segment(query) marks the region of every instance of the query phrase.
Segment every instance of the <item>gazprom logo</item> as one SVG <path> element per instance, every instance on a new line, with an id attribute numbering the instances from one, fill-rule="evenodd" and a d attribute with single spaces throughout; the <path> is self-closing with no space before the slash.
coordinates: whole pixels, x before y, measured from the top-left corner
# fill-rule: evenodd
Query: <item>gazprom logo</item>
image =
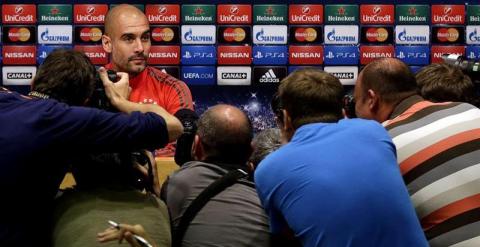
<path id="1" fill-rule="evenodd" d="M 253 28 L 254 38 L 253 43 L 258 44 L 286 44 L 287 42 L 287 26 L 285 25 L 255 25 Z"/>
<path id="2" fill-rule="evenodd" d="M 480 26 L 468 26 L 466 27 L 467 37 L 468 37 L 466 43 L 469 44 L 480 44 L 480 35 L 477 29 L 480 28 Z"/>
<path id="3" fill-rule="evenodd" d="M 325 44 L 357 44 L 359 35 L 358 34 L 358 26 L 353 26 L 355 25 L 350 26 L 338 25 L 326 25 L 325 28 Z"/>
<path id="4" fill-rule="evenodd" d="M 71 44 L 72 42 L 72 26 L 70 25 L 39 25 L 38 28 L 38 43 L 41 44 Z"/>
<path id="5" fill-rule="evenodd" d="M 68 42 L 70 41 L 70 37 L 65 35 L 49 35 L 49 31 L 47 28 L 46 31 L 42 32 L 41 35 L 41 40 L 48 42 Z"/>
<path id="6" fill-rule="evenodd" d="M 215 44 L 216 40 L 215 38 L 216 36 L 215 26 L 211 25 L 183 25 L 182 28 L 182 43 L 185 44 Z"/>
<path id="7" fill-rule="evenodd" d="M 429 37 L 430 31 L 428 26 L 403 26 L 397 25 L 395 30 L 397 34 L 396 39 L 396 43 L 399 44 L 429 44 Z"/>

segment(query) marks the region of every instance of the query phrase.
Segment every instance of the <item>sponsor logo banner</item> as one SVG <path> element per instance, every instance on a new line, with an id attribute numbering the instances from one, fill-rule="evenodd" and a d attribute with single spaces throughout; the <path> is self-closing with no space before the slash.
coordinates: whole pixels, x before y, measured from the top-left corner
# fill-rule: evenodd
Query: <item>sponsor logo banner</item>
<path id="1" fill-rule="evenodd" d="M 393 27 L 390 26 L 374 27 L 363 26 L 361 29 L 361 43 L 382 44 L 389 44 L 393 43 Z"/>
<path id="2" fill-rule="evenodd" d="M 33 24 L 37 22 L 36 15 L 36 8 L 34 4 L 2 4 L 2 22 L 5 24 Z"/>
<path id="3" fill-rule="evenodd" d="M 253 64 L 258 65 L 284 65 L 288 63 L 288 50 L 287 46 L 254 46 L 253 49 Z"/>
<path id="4" fill-rule="evenodd" d="M 215 5 L 206 5 L 184 4 L 181 8 L 182 18 L 182 22 L 186 24 L 214 24 L 216 20 L 215 17 L 216 17 L 215 12 Z"/>
<path id="5" fill-rule="evenodd" d="M 323 46 L 289 46 L 289 60 L 290 64 L 310 64 L 315 65 L 322 64 L 323 62 Z"/>
<path id="6" fill-rule="evenodd" d="M 395 49 L 395 57 L 410 65 L 425 65 L 429 64 L 430 55 L 430 50 L 429 46 L 396 46 Z"/>
<path id="7" fill-rule="evenodd" d="M 38 64 L 42 64 L 45 59 L 53 50 L 58 49 L 64 48 L 65 49 L 72 49 L 72 46 L 66 45 L 40 45 L 38 46 L 37 47 L 37 62 Z"/>
<path id="8" fill-rule="evenodd" d="M 248 4 L 233 4 L 235 5 L 227 4 L 218 4 L 217 7 L 217 22 L 220 24 L 250 24 L 252 21 L 252 6 Z"/>
<path id="9" fill-rule="evenodd" d="M 395 9 L 396 18 L 395 16 L 396 23 L 401 24 L 428 24 L 430 20 L 429 10 L 429 5 L 418 5 L 412 4 L 408 5 L 404 4 L 406 5 L 396 5 L 396 11 Z"/>
<path id="10" fill-rule="evenodd" d="M 145 12 L 145 8 L 143 4 L 130 4 L 134 6 L 143 12 Z M 110 9 L 111 9 L 117 6 L 118 5 L 120 4 L 110 4 Z"/>
<path id="11" fill-rule="evenodd" d="M 215 65 L 216 61 L 216 47 L 214 46 L 182 46 L 181 49 L 181 55 L 182 53 L 181 62 L 182 64 L 191 65 Z"/>
<path id="12" fill-rule="evenodd" d="M 151 42 L 154 44 L 178 44 L 180 40 L 179 37 L 179 27 L 177 26 L 151 26 Z"/>
<path id="13" fill-rule="evenodd" d="M 467 13 L 466 20 L 467 18 L 467 23 L 472 25 L 476 25 L 480 24 L 480 5 L 467 5 Z"/>
<path id="14" fill-rule="evenodd" d="M 327 65 L 354 65 L 358 64 L 359 60 L 359 48 L 356 46 L 325 46 L 324 49 L 324 64 Z"/>
<path id="15" fill-rule="evenodd" d="M 253 83 L 257 84 L 258 85 L 262 85 L 277 84 L 287 76 L 287 68 L 282 66 L 259 66 L 253 68 L 253 72 L 254 76 Z"/>
<path id="16" fill-rule="evenodd" d="M 356 25 L 325 25 L 324 28 L 324 33 L 325 41 L 324 39 L 325 44 L 358 44 L 359 40 L 359 33 L 358 26 Z"/>
<path id="17" fill-rule="evenodd" d="M 104 32 L 104 27 L 102 26 L 76 26 L 75 29 L 75 42 L 78 43 L 99 44 L 101 44 L 101 38 Z"/>
<path id="18" fill-rule="evenodd" d="M 463 46 L 444 46 L 432 45 L 431 50 L 431 63 L 441 63 L 443 62 L 442 55 L 445 54 L 453 54 L 465 56 L 465 47 Z"/>
<path id="19" fill-rule="evenodd" d="M 363 65 L 367 64 L 374 60 L 378 58 L 383 58 L 387 57 L 390 58 L 394 57 L 395 53 L 394 48 L 393 46 L 360 46 L 360 63 Z"/>
<path id="20" fill-rule="evenodd" d="M 72 22 L 72 5 L 66 4 L 39 4 L 37 10 L 38 8 L 38 21 L 39 23 L 50 24 L 68 24 Z"/>
<path id="21" fill-rule="evenodd" d="M 466 43 L 469 44 L 476 44 L 476 45 L 480 44 L 480 26 L 466 26 Z"/>
<path id="22" fill-rule="evenodd" d="M 2 73 L 3 85 L 8 86 L 29 86 L 36 73 L 37 68 L 34 66 L 4 66 L 2 70 Z"/>
<path id="23" fill-rule="evenodd" d="M 179 64 L 180 62 L 180 46 L 151 46 L 147 61 L 148 64 L 163 64 L 167 65 L 174 64 Z"/>
<path id="24" fill-rule="evenodd" d="M 251 46 L 218 46 L 218 51 L 217 53 L 218 59 L 217 58 L 218 64 L 251 64 L 252 60 L 252 50 Z"/>
<path id="25" fill-rule="evenodd" d="M 356 66 L 324 66 L 324 71 L 329 73 L 338 78 L 343 85 L 355 85 L 356 81 L 358 77 L 358 67 Z"/>
<path id="26" fill-rule="evenodd" d="M 215 44 L 216 42 L 216 27 L 213 25 L 182 25 L 181 30 L 182 44 Z"/>
<path id="27" fill-rule="evenodd" d="M 215 85 L 215 67 L 213 66 L 182 66 L 181 71 L 181 80 L 185 82 L 188 85 Z"/>
<path id="28" fill-rule="evenodd" d="M 289 7 L 289 24 L 323 24 L 323 5 L 315 4 L 290 4 Z"/>
<path id="29" fill-rule="evenodd" d="M 7 44 L 11 43 L 20 44 L 26 44 L 35 43 L 36 37 L 36 30 L 35 26 L 3 26 L 2 39 L 3 43 L 7 43 Z"/>
<path id="30" fill-rule="evenodd" d="M 38 28 L 38 43 L 41 44 L 72 44 L 73 37 L 72 32 L 72 26 L 70 25 L 39 25 Z"/>
<path id="31" fill-rule="evenodd" d="M 219 26 L 217 35 L 218 37 L 218 43 L 228 43 L 232 44 L 249 43 L 251 42 L 251 26 Z"/>
<path id="32" fill-rule="evenodd" d="M 287 42 L 287 26 L 285 25 L 254 25 L 253 28 L 253 43 L 256 44 L 286 44 Z"/>
<path id="33" fill-rule="evenodd" d="M 108 5 L 104 4 L 78 4 L 74 5 L 74 23 L 77 24 L 103 24 L 105 17 L 106 14 L 108 10 Z"/>
<path id="34" fill-rule="evenodd" d="M 308 68 L 313 68 L 311 67 L 316 68 L 322 70 L 324 69 L 320 66 L 289 66 L 288 69 L 288 74 L 289 74 L 299 69 Z"/>
<path id="35" fill-rule="evenodd" d="M 465 20 L 464 18 L 465 16 L 465 9 L 464 5 L 432 5 L 431 9 L 432 11 L 432 24 L 464 24 Z"/>
<path id="36" fill-rule="evenodd" d="M 21 65 L 30 64 L 36 64 L 36 47 L 34 46 L 10 46 L 6 45 L 8 46 L 3 46 L 2 54 L 3 60 L 3 64 L 13 65 L 16 64 L 23 64 Z"/>
<path id="37" fill-rule="evenodd" d="M 432 43 L 446 43 L 450 44 L 461 43 L 465 43 L 465 36 L 464 27 L 462 26 L 457 26 L 441 27 L 436 26 L 432 27 Z"/>
<path id="38" fill-rule="evenodd" d="M 76 50 L 84 52 L 87 57 L 89 57 L 90 60 L 93 64 L 98 65 L 104 65 L 108 63 L 108 55 L 104 50 L 102 46 L 98 45 L 77 45 L 73 48 Z"/>
<path id="39" fill-rule="evenodd" d="M 422 68 L 424 67 L 422 66 L 409 66 L 411 71 L 413 71 L 411 72 L 415 74 Z"/>
<path id="40" fill-rule="evenodd" d="M 288 13 L 287 5 L 273 4 L 265 5 L 261 4 L 263 5 L 254 5 L 253 8 L 254 24 L 285 24 L 287 23 Z"/>
<path id="41" fill-rule="evenodd" d="M 147 17 L 150 24 L 176 24 L 180 23 L 180 6 L 176 4 L 147 4 L 145 8 L 145 13 Z"/>
<path id="42" fill-rule="evenodd" d="M 475 60 L 479 60 L 480 58 L 480 46 L 467 46 L 466 49 L 466 57 L 469 59 Z"/>
<path id="43" fill-rule="evenodd" d="M 251 67 L 239 67 L 223 66 L 219 66 L 221 67 L 217 67 L 217 81 L 218 85 L 226 86 L 229 85 L 251 85 L 251 73 L 252 75 Z"/>
<path id="44" fill-rule="evenodd" d="M 368 5 L 361 5 L 360 8 L 360 15 L 361 19 L 360 20 L 362 24 L 393 24 L 394 22 L 394 5 L 370 5 L 366 4 Z"/>
<path id="45" fill-rule="evenodd" d="M 430 27 L 427 25 L 398 25 L 395 27 L 396 39 L 396 44 L 429 44 L 430 42 Z"/>
<path id="46" fill-rule="evenodd" d="M 170 75 L 176 78 L 179 78 L 179 67 L 175 66 L 153 66 L 155 67 L 162 71 L 162 72 Z"/>
<path id="47" fill-rule="evenodd" d="M 325 23 L 332 24 L 348 24 L 357 23 L 359 18 L 359 10 L 358 5 L 347 5 L 344 4 L 340 5 L 325 5 Z"/>
<path id="48" fill-rule="evenodd" d="M 323 41 L 322 37 L 323 33 L 321 27 L 319 26 L 290 26 L 289 37 L 289 42 L 292 43 L 306 44 L 313 43 L 320 43 Z"/>

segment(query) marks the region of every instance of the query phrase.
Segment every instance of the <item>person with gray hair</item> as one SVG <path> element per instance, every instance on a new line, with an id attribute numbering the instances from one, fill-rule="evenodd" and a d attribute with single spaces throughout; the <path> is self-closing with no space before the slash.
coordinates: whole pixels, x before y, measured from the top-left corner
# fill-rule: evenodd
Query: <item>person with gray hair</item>
<path id="1" fill-rule="evenodd" d="M 256 135 L 252 142 L 253 146 L 253 152 L 249 160 L 249 166 L 250 164 L 254 170 L 262 160 L 271 153 L 280 148 L 282 144 L 281 139 L 281 134 L 280 129 L 276 128 L 270 128 L 262 131 Z"/>

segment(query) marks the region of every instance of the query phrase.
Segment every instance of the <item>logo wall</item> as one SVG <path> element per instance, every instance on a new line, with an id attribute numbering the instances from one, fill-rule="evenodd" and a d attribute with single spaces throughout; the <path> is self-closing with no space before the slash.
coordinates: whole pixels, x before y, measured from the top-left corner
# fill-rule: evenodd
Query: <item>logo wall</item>
<path id="1" fill-rule="evenodd" d="M 191 65 L 215 65 L 216 61 L 216 47 L 214 46 L 182 46 L 181 49 L 181 55 L 182 53 L 181 62 L 182 64 Z"/>
<path id="2" fill-rule="evenodd" d="M 324 71 L 329 73 L 338 78 L 343 85 L 354 85 L 358 77 L 358 67 L 356 66 L 324 66 Z"/>
<path id="3" fill-rule="evenodd" d="M 443 62 L 442 55 L 444 54 L 448 54 L 465 55 L 465 47 L 463 46 L 444 46 L 432 45 L 431 50 L 431 63 L 439 63 Z"/>
<path id="4" fill-rule="evenodd" d="M 465 41 L 465 36 L 464 27 L 462 26 L 450 26 L 446 27 L 432 27 L 432 43 L 449 43 L 447 44 L 464 43 Z"/>
<path id="5" fill-rule="evenodd" d="M 292 43 L 300 43 L 304 44 L 313 43 L 321 43 L 323 39 L 322 38 L 322 30 L 320 26 L 290 26 L 290 30 L 289 34 L 290 34 L 289 42 Z"/>
<path id="6" fill-rule="evenodd" d="M 253 43 L 256 44 L 286 44 L 287 42 L 287 26 L 285 25 L 254 25 L 253 28 Z"/>
<path id="7" fill-rule="evenodd" d="M 429 62 L 430 52 L 430 48 L 427 46 L 406 46 L 400 45 L 395 47 L 395 57 L 410 65 L 427 65 Z"/>
<path id="8" fill-rule="evenodd" d="M 171 25 L 169 26 L 151 26 L 151 42 L 154 44 L 178 44 L 180 39 L 179 38 L 179 28 L 180 27 Z"/>
<path id="9" fill-rule="evenodd" d="M 104 27 L 102 26 L 76 26 L 75 29 L 75 41 L 76 43 L 97 44 L 101 44 L 101 39 L 104 31 Z"/>
<path id="10" fill-rule="evenodd" d="M 253 49 L 253 64 L 258 65 L 284 65 L 288 63 L 288 50 L 287 46 L 254 46 Z"/>
<path id="11" fill-rule="evenodd" d="M 466 26 L 466 43 L 469 44 L 476 44 L 476 45 L 480 44 L 480 26 Z"/>
<path id="12" fill-rule="evenodd" d="M 323 62 L 323 46 L 289 46 L 289 63 L 292 64 L 310 64 L 308 65 L 322 64 Z"/>
<path id="13" fill-rule="evenodd" d="M 104 51 L 102 46 L 94 45 L 78 45 L 74 46 L 74 49 L 82 52 L 85 53 L 92 63 L 96 65 L 104 65 L 108 63 L 108 56 L 106 52 Z"/>
<path id="14" fill-rule="evenodd" d="M 251 64 L 252 60 L 252 55 L 251 57 L 252 50 L 251 46 L 218 46 L 217 52 L 218 60 L 217 58 L 218 64 L 229 64 L 233 65 L 242 64 Z"/>
<path id="15" fill-rule="evenodd" d="M 36 6 L 33 4 L 2 4 L 2 22 L 5 24 L 33 24 L 37 22 L 36 15 Z"/>
<path id="16" fill-rule="evenodd" d="M 39 23 L 48 24 L 68 24 L 72 22 L 72 5 L 66 4 L 39 4 L 38 7 L 38 21 Z"/>
<path id="17" fill-rule="evenodd" d="M 288 10 L 287 5 L 273 4 L 266 5 L 260 4 L 262 5 L 254 5 L 253 8 L 254 24 L 285 24 L 287 23 L 288 15 Z"/>
<path id="18" fill-rule="evenodd" d="M 291 4 L 289 7 L 289 24 L 323 24 L 323 5 L 313 4 Z"/>
<path id="19" fill-rule="evenodd" d="M 340 5 L 325 5 L 325 23 L 332 24 L 348 24 L 357 23 L 359 18 L 359 10 L 358 5 L 347 5 L 344 4 Z"/>
<path id="20" fill-rule="evenodd" d="M 3 46 L 2 54 L 3 60 L 3 64 L 12 65 L 22 65 L 35 64 L 36 62 L 36 47 L 34 46 L 10 46 L 6 45 L 8 46 Z"/>
<path id="21" fill-rule="evenodd" d="M 394 47 L 390 45 L 388 46 L 360 46 L 360 63 L 363 65 L 367 64 L 378 58 L 393 58 L 395 54 Z"/>
<path id="22" fill-rule="evenodd" d="M 38 64 L 42 64 L 45 59 L 53 50 L 63 48 L 67 49 L 71 49 L 73 47 L 69 45 L 41 45 L 37 47 L 37 62 Z"/>
<path id="23" fill-rule="evenodd" d="M 21 44 L 30 44 L 35 42 L 36 38 L 36 30 L 35 26 L 3 26 L 2 39 L 3 43 L 12 44 L 10 43 Z"/>
<path id="24" fill-rule="evenodd" d="M 233 5 L 227 4 L 219 4 L 217 7 L 217 22 L 220 24 L 250 24 L 252 21 L 252 6 L 245 4 L 238 4 Z"/>
<path id="25" fill-rule="evenodd" d="M 108 10 L 108 5 L 104 4 L 75 4 L 74 7 L 74 23 L 77 24 L 103 24 L 106 15 Z"/>
<path id="26" fill-rule="evenodd" d="M 324 43 L 327 44 L 358 44 L 359 40 L 359 33 L 358 26 L 356 25 L 325 25 L 324 27 L 325 39 Z"/>
<path id="27" fill-rule="evenodd" d="M 403 4 L 401 5 L 396 5 L 395 13 L 396 15 L 396 23 L 401 24 L 428 24 L 430 21 L 430 14 L 429 16 L 430 9 L 429 5 L 417 5 L 409 4 L 411 5 Z"/>
<path id="28" fill-rule="evenodd" d="M 472 59 L 476 60 L 480 59 L 480 46 L 467 46 L 466 49 L 466 56 L 468 59 Z"/>
<path id="29" fill-rule="evenodd" d="M 251 42 L 251 27 L 249 26 L 220 26 L 219 25 L 217 34 L 218 38 L 218 43 L 232 44 L 249 43 Z"/>
<path id="30" fill-rule="evenodd" d="M 464 18 L 465 16 L 465 9 L 464 5 L 432 5 L 432 24 L 464 24 L 465 20 Z"/>
<path id="31" fill-rule="evenodd" d="M 243 66 L 239 67 L 227 66 L 219 66 L 217 69 L 217 81 L 218 85 L 226 86 L 229 85 L 250 85 L 251 83 L 251 73 L 252 75 L 251 67 Z"/>
<path id="32" fill-rule="evenodd" d="M 182 22 L 188 24 L 211 24 L 215 23 L 215 5 L 197 5 L 183 4 L 181 8 L 182 18 Z"/>
<path id="33" fill-rule="evenodd" d="M 359 48 L 356 46 L 330 46 L 330 45 L 324 47 L 324 61 L 325 65 L 354 65 L 358 64 L 359 60 Z"/>
<path id="34" fill-rule="evenodd" d="M 151 46 L 147 61 L 148 64 L 179 64 L 180 62 L 180 46 Z"/>
<path id="35" fill-rule="evenodd" d="M 181 30 L 182 44 L 215 44 L 216 42 L 216 27 L 213 25 L 182 25 Z"/>
<path id="36" fill-rule="evenodd" d="M 365 4 L 367 5 L 361 5 L 360 8 L 361 23 L 364 24 L 393 24 L 394 22 L 394 5 L 371 5 Z"/>
<path id="37" fill-rule="evenodd" d="M 262 85 L 277 84 L 287 76 L 287 69 L 286 67 L 278 66 L 260 66 L 258 67 L 254 67 L 253 72 L 254 76 L 253 83 L 254 83 L 258 85 Z"/>
<path id="38" fill-rule="evenodd" d="M 398 25 L 395 27 L 396 39 L 396 44 L 429 44 L 430 42 L 430 27 L 427 25 Z"/>
<path id="39" fill-rule="evenodd" d="M 149 22 L 152 24 L 178 24 L 180 21 L 180 6 L 176 4 L 147 4 L 145 8 L 145 13 L 147 17 Z"/>
<path id="40" fill-rule="evenodd" d="M 389 26 L 376 27 L 372 27 L 364 26 L 361 30 L 361 42 L 364 43 L 384 44 L 388 44 L 393 42 L 393 27 Z"/>
<path id="41" fill-rule="evenodd" d="M 183 66 L 181 70 L 181 79 L 189 85 L 215 85 L 215 67 L 213 66 Z"/>

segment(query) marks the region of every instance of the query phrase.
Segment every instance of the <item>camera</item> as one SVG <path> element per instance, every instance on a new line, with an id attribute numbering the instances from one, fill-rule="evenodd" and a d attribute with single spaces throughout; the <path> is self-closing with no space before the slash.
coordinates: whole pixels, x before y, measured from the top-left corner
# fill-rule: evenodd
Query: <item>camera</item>
<path id="1" fill-rule="evenodd" d="M 442 57 L 445 63 L 452 65 L 461 69 L 463 73 L 464 73 L 470 77 L 472 81 L 476 84 L 480 83 L 480 61 L 476 61 L 467 59 L 466 57 L 454 54 L 443 54 Z"/>
<path id="2" fill-rule="evenodd" d="M 95 79 L 95 88 L 91 98 L 90 99 L 88 107 L 89 106 L 108 111 L 115 111 L 115 108 L 111 105 L 110 101 L 106 95 L 102 80 L 101 80 L 99 75 L 97 72 Z M 115 83 L 119 80 L 116 71 L 112 70 L 107 70 L 107 73 L 109 80 Z"/>

